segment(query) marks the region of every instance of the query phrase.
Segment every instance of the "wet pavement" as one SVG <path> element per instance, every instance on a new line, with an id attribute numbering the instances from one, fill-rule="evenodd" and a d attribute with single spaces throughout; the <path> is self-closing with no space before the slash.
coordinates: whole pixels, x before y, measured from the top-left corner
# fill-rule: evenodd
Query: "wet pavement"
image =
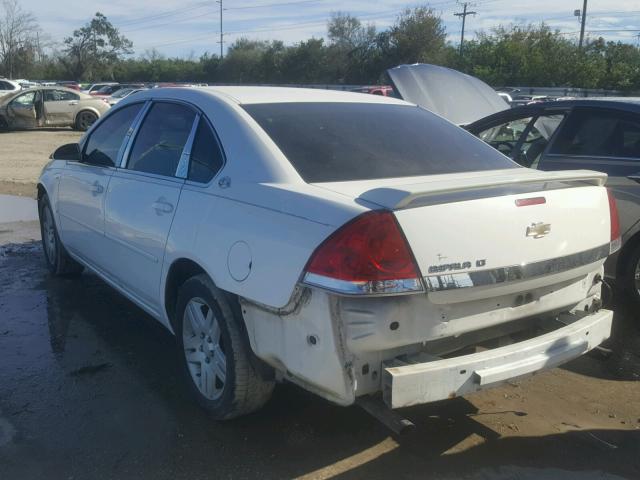
<path id="1" fill-rule="evenodd" d="M 0 479 L 179 479 L 268 478 L 411 479 L 417 478 L 522 479 L 640 479 L 640 316 L 622 301 L 617 309 L 611 355 L 596 352 L 550 372 L 470 397 L 410 409 L 404 412 L 418 427 L 410 434 L 397 437 L 359 408 L 338 408 L 293 386 L 279 385 L 272 400 L 259 413 L 227 423 L 212 422 L 190 399 L 179 371 L 174 338 L 151 318 L 89 273 L 77 279 L 52 278 L 44 267 L 36 222 L 0 224 Z"/>

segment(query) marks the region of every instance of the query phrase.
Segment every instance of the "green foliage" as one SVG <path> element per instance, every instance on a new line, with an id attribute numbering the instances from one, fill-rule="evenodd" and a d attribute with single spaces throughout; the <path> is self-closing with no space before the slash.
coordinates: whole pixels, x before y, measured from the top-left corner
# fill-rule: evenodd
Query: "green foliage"
<path id="1" fill-rule="evenodd" d="M 132 53 L 133 43 L 125 37 L 119 34 L 118 29 L 113 26 L 103 14 L 97 12 L 92 20 L 87 24 L 79 29 L 74 31 L 72 36 L 65 39 L 64 56 L 59 58 L 73 78 L 92 80 L 98 78 L 111 78 L 114 66 L 121 61 L 124 55 Z"/>
<path id="2" fill-rule="evenodd" d="M 198 58 L 168 58 L 154 50 L 148 51 L 136 58 L 131 57 L 133 45 L 100 12 L 87 24 L 65 40 L 63 51 L 56 56 L 47 56 L 39 52 L 37 62 L 33 51 L 15 49 L 10 56 L 0 49 L 0 68 L 11 59 L 11 69 L 36 78 L 165 82 L 197 82 L 243 84 L 285 84 L 289 83 L 360 84 L 386 83 L 385 70 L 399 64 L 420 62 L 440 64 L 468 72 L 494 86 L 557 86 L 612 89 L 630 92 L 640 90 L 640 48 L 620 42 L 606 42 L 601 38 L 587 41 L 581 50 L 573 40 L 544 24 L 499 26 L 466 42 L 461 58 L 457 47 L 446 41 L 446 32 L 441 17 L 427 6 L 404 10 L 389 28 L 379 31 L 373 24 L 363 24 L 356 16 L 339 12 L 332 14 L 327 25 L 327 40 L 312 38 L 289 46 L 278 40 L 265 41 L 240 38 L 231 45 L 224 59 L 214 54 L 206 53 Z M 32 16 L 17 9 L 18 15 L 27 32 L 38 28 Z M 17 0 L 0 0 L 0 4 L 11 6 L 15 9 Z"/>

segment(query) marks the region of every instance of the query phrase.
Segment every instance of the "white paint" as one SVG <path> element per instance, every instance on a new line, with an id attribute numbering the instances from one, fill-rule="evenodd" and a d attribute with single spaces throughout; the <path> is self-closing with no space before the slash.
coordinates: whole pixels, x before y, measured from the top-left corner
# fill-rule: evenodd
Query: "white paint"
<path id="1" fill-rule="evenodd" d="M 72 162 L 53 161 L 44 169 L 40 180 L 51 200 L 63 243 L 71 254 L 170 329 L 170 323 L 165 307 L 165 288 L 171 265 L 184 258 L 199 264 L 219 288 L 240 296 L 252 350 L 284 377 L 336 403 L 348 406 L 357 396 L 380 391 L 384 363 L 400 355 L 417 353 L 422 342 L 450 337 L 523 318 L 535 318 L 549 312 L 581 309 L 599 296 L 599 287 L 592 287 L 594 275 L 602 272 L 603 260 L 568 271 L 530 279 L 431 294 L 369 298 L 344 298 L 316 289 L 300 291 L 299 280 L 312 253 L 323 240 L 342 225 L 370 208 L 408 206 L 432 194 L 464 192 L 477 187 L 582 179 L 586 186 L 399 209 L 395 213 L 423 273 L 438 262 L 437 253 L 456 261 L 486 259 L 485 268 L 502 267 L 566 255 L 606 244 L 609 240 L 609 213 L 603 175 L 591 172 L 536 172 L 521 168 L 488 172 L 312 185 L 305 183 L 274 143 L 238 102 L 344 102 L 404 104 L 400 101 L 371 95 L 300 89 L 227 87 L 147 90 L 121 101 L 119 106 L 144 100 L 179 100 L 196 106 L 214 125 L 226 153 L 226 165 L 208 185 L 138 173 L 118 168 L 102 169 Z M 551 222 L 551 234 L 543 239 L 526 238 L 525 231 L 530 222 Z M 514 199 L 539 195 L 547 197 L 546 205 L 516 208 Z M 406 394 L 402 402 L 417 402 L 429 399 Z M 532 300 L 517 306 L 518 295 L 529 294 Z M 450 141 L 468 133 L 452 128 Z M 161 201 L 173 208 L 158 213 L 156 204 Z M 228 186 L 218 184 L 221 177 L 229 178 Z M 400 328 L 390 329 L 391 322 L 398 322 Z M 318 340 L 315 345 L 308 341 L 311 335 Z"/>

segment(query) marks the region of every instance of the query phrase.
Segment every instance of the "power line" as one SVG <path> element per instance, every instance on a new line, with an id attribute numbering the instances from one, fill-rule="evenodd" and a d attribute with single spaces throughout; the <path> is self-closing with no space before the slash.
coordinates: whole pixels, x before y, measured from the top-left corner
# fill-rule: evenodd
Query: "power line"
<path id="1" fill-rule="evenodd" d="M 470 4 L 467 2 L 463 2 L 463 12 L 457 12 L 453 14 L 456 16 L 461 17 L 462 21 L 462 25 L 461 36 L 459 51 L 461 57 L 463 52 L 464 34 L 465 30 L 466 18 L 469 15 L 476 15 L 477 12 L 473 11 L 468 11 L 467 8 Z"/>
<path id="2" fill-rule="evenodd" d="M 255 9 L 285 6 L 297 5 L 301 4 L 316 3 L 323 1 L 324 0 L 303 0 L 301 1 L 296 1 L 276 3 L 249 6 L 229 7 L 225 8 L 225 10 L 240 10 Z"/>

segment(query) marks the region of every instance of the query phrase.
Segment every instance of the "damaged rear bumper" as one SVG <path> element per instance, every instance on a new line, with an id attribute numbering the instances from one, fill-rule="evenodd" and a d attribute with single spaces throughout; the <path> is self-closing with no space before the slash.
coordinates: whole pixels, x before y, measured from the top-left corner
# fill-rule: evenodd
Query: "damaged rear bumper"
<path id="1" fill-rule="evenodd" d="M 568 325 L 537 337 L 503 347 L 453 358 L 425 361 L 418 356 L 406 360 L 399 366 L 397 360 L 385 363 L 382 377 L 384 402 L 391 408 L 399 408 L 441 400 L 454 397 L 497 385 L 508 380 L 532 374 L 538 371 L 554 367 L 586 353 L 607 339 L 610 335 L 613 315 L 612 311 L 602 309 L 595 313 L 590 314 L 576 320 L 574 315 L 562 316 L 558 319 Z"/>

